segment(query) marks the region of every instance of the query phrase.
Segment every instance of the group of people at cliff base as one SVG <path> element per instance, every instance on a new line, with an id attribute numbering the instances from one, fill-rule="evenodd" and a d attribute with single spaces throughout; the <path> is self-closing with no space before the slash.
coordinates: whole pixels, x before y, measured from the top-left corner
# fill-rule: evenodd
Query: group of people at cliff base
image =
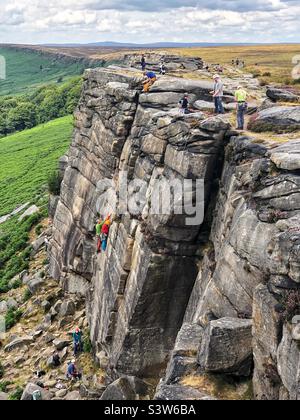
<path id="1" fill-rule="evenodd" d="M 100 218 L 96 225 L 97 246 L 97 251 L 98 253 L 105 252 L 107 248 L 108 239 L 109 235 L 110 228 L 112 223 L 111 216 L 109 216 L 104 220 Z"/>

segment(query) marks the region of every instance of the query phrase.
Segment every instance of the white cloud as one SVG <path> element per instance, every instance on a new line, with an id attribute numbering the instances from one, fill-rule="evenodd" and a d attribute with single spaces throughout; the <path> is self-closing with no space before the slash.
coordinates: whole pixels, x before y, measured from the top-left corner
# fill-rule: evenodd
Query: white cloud
<path id="1" fill-rule="evenodd" d="M 298 18 L 300 14 L 299 0 L 214 0 L 169 0 L 165 1 L 153 0 L 148 4 L 139 0 L 83 0 L 79 1 L 71 0 L 24 0 L 20 1 L 12 0 L 8 5 L 5 0 L 0 0 L 1 13 L 0 20 L 0 27 L 1 42 L 39 43 L 46 42 L 91 42 L 111 39 L 121 41 L 142 42 L 175 40 L 197 42 L 205 41 L 220 42 L 255 42 L 280 42 L 286 40 L 300 42 Z"/>

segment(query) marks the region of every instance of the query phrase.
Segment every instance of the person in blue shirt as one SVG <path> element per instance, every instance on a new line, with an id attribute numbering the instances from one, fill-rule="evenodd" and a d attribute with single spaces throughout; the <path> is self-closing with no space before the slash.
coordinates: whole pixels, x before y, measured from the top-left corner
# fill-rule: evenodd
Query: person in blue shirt
<path id="1" fill-rule="evenodd" d="M 68 379 L 79 379 L 79 381 L 82 377 L 82 376 L 78 371 L 75 363 L 77 362 L 74 360 L 72 360 L 69 364 L 68 362 L 67 374 L 68 375 L 66 375 Z"/>
<path id="2" fill-rule="evenodd" d="M 156 82 L 157 78 L 156 74 L 152 71 L 147 71 L 149 72 L 145 72 L 144 74 L 146 78 L 144 82 L 143 81 L 144 89 L 143 88 L 144 93 L 150 92 L 149 91 L 151 86 Z"/>

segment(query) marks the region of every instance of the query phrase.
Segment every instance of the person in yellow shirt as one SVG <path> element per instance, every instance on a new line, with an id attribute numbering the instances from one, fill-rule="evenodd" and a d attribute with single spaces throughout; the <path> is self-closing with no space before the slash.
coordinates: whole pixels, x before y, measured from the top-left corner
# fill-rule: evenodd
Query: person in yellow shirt
<path id="1" fill-rule="evenodd" d="M 248 95 L 247 91 L 242 88 L 242 86 L 238 86 L 238 87 L 235 93 L 235 98 L 237 105 L 237 128 L 238 130 L 242 130 L 244 129 L 245 121 L 245 114 L 247 110 L 248 106 L 247 101 Z"/>

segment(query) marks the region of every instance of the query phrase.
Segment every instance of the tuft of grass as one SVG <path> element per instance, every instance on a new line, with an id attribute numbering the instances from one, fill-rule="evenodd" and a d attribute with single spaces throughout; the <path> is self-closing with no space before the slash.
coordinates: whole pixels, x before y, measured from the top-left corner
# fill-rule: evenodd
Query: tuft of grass
<path id="1" fill-rule="evenodd" d="M 3 381 L 1 382 L 0 383 L 0 392 L 2 392 L 7 393 L 8 389 L 8 388 L 12 383 L 9 381 Z"/>
<path id="2" fill-rule="evenodd" d="M 10 330 L 12 328 L 18 323 L 21 318 L 23 314 L 22 311 L 11 308 L 8 311 L 6 314 L 5 318 L 5 322 L 6 330 Z"/>
<path id="3" fill-rule="evenodd" d="M 14 392 L 10 394 L 9 399 L 10 400 L 12 401 L 21 400 L 22 394 L 23 396 L 23 391 L 24 391 L 21 387 L 17 387 L 15 391 Z"/>

